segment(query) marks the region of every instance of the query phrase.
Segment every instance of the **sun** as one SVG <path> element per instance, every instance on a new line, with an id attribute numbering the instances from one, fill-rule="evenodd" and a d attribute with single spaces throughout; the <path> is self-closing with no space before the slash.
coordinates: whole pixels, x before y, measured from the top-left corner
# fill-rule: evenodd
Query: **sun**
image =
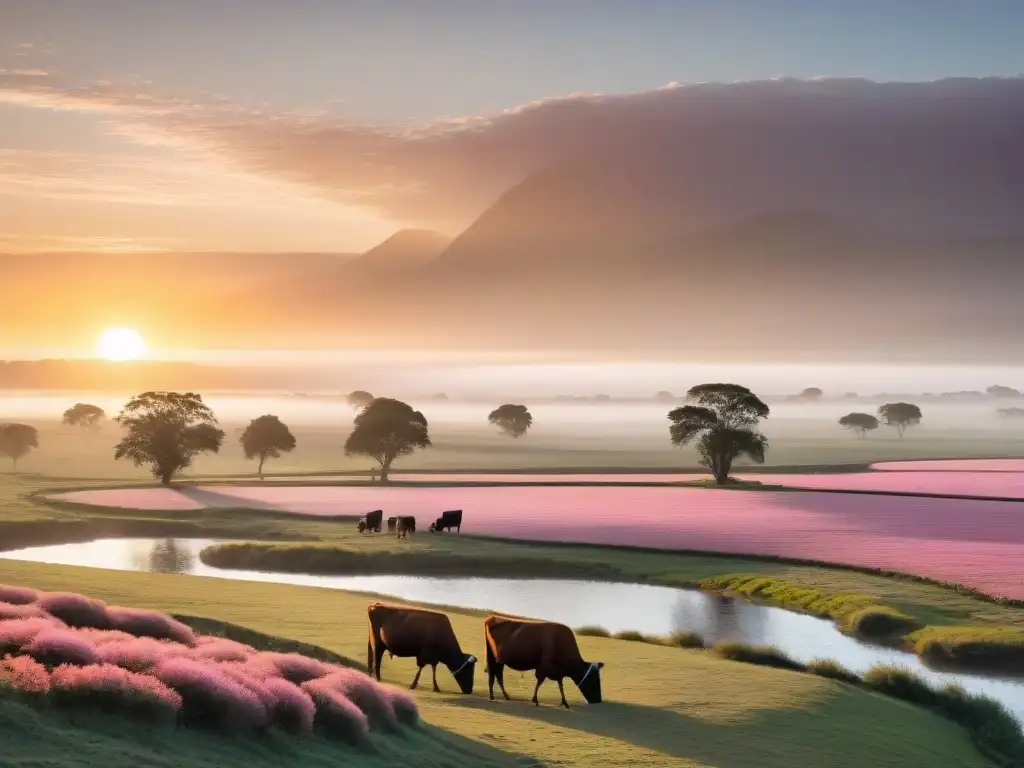
<path id="1" fill-rule="evenodd" d="M 116 327 L 105 330 L 99 338 L 96 344 L 96 353 L 102 358 L 112 361 L 127 361 L 140 359 L 147 354 L 147 346 L 141 335 L 132 329 L 123 327 Z"/>

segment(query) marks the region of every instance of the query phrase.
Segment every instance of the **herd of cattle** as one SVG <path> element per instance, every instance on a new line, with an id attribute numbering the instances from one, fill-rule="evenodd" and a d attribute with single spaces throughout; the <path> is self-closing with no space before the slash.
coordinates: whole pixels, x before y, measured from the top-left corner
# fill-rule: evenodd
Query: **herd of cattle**
<path id="1" fill-rule="evenodd" d="M 532 702 L 539 706 L 538 693 L 542 683 L 549 679 L 557 682 L 561 696 L 561 705 L 568 709 L 562 680 L 567 677 L 575 683 L 588 703 L 595 704 L 602 702 L 600 674 L 603 663 L 583 661 L 575 636 L 570 628 L 562 624 L 498 615 L 491 615 L 484 619 L 489 698 L 494 701 L 494 682 L 498 682 L 505 699 L 509 700 L 503 681 L 505 667 L 518 671 L 535 671 L 536 681 Z M 441 692 L 435 676 L 438 663 L 446 665 L 464 695 L 473 693 L 476 657 L 463 651 L 449 619 L 445 614 L 423 609 L 376 603 L 369 605 L 368 671 L 379 681 L 383 655 L 415 658 L 418 669 L 410 687 L 416 689 L 424 666 L 432 666 L 433 692 Z"/>
<path id="2" fill-rule="evenodd" d="M 461 533 L 462 510 L 449 510 L 442 513 L 427 529 L 431 532 L 442 532 L 456 529 L 457 533 Z M 393 534 L 400 538 L 407 538 L 409 533 L 416 533 L 416 521 L 414 516 L 391 516 L 386 521 L 388 534 Z M 358 532 L 380 533 L 383 520 L 383 510 L 374 510 L 358 521 Z"/>

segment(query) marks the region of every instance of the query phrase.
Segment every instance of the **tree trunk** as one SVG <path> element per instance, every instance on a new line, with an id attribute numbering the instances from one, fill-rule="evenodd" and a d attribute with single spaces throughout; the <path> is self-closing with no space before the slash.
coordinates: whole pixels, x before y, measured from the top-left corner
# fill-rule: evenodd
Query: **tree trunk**
<path id="1" fill-rule="evenodd" d="M 385 459 L 381 464 L 380 476 L 379 481 L 383 483 L 388 482 L 388 472 L 393 459 Z"/>
<path id="2" fill-rule="evenodd" d="M 901 424 L 897 424 L 897 429 L 898 435 L 901 440 L 904 436 L 905 426 Z"/>
<path id="3" fill-rule="evenodd" d="M 12 470 L 16 470 L 18 458 L 16 457 L 12 457 Z"/>
<path id="4" fill-rule="evenodd" d="M 162 470 L 160 479 L 163 486 L 170 486 L 173 475 L 173 471 L 167 470 Z"/>
<path id="5" fill-rule="evenodd" d="M 721 486 L 726 485 L 729 479 L 729 475 L 731 468 L 731 460 L 724 456 L 719 456 L 713 462 L 713 472 L 717 484 Z"/>
<path id="6" fill-rule="evenodd" d="M 264 478 L 263 473 L 263 468 L 266 456 L 261 454 L 259 462 L 258 469 L 259 478 L 262 482 Z"/>

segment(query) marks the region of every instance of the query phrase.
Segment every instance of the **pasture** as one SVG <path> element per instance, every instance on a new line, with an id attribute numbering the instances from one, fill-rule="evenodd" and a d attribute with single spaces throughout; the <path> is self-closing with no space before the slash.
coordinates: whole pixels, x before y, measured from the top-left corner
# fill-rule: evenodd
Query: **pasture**
<path id="1" fill-rule="evenodd" d="M 588 708 L 570 684 L 566 687 L 572 710 L 560 710 L 556 685 L 542 687 L 540 708 L 527 703 L 533 687 L 531 676 L 505 675 L 512 702 L 488 702 L 479 669 L 476 692 L 469 697 L 453 693 L 454 683 L 439 672 L 442 695 L 418 690 L 416 697 L 425 721 L 448 732 L 436 736 L 445 747 L 435 748 L 425 739 L 407 742 L 407 755 L 419 765 L 571 765 L 618 766 L 642 763 L 653 766 L 755 768 L 789 768 L 795 764 L 847 768 L 926 766 L 930 768 L 984 768 L 987 764 L 970 743 L 965 732 L 925 710 L 823 678 L 723 660 L 703 652 L 603 638 L 580 637 L 583 657 L 606 662 L 602 671 L 606 703 Z M 351 658 L 362 659 L 366 648 L 366 607 L 369 596 L 318 589 L 158 574 L 136 574 L 0 561 L 0 581 L 53 590 L 71 588 L 116 603 L 215 618 L 325 647 Z M 95 735 L 84 731 L 97 721 L 88 717 L 71 723 L 57 716 L 27 714 L 4 704 L 0 724 L 6 755 L 33 756 L 44 765 L 124 764 L 141 753 L 149 733 L 102 724 Z M 193 765 L 205 754 L 219 765 L 269 765 L 274 758 L 301 766 L 326 764 L 329 759 L 322 746 L 308 753 L 294 745 L 224 742 L 199 734 L 186 734 L 179 740 L 157 739 L 163 765 Z M 482 616 L 453 611 L 448 613 L 464 647 L 483 650 Z M 415 668 L 409 660 L 393 659 L 383 665 L 386 682 L 408 686 Z M 373 756 L 354 755 L 347 763 L 359 766 L 385 764 Z M 34 730 L 25 729 L 18 716 L 28 716 Z M 87 757 L 77 758 L 80 742 L 86 742 Z"/>

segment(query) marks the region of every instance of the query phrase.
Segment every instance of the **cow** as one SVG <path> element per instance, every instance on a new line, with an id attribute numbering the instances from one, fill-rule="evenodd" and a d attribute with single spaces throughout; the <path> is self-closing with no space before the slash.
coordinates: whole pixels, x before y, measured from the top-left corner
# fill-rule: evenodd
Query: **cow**
<path id="1" fill-rule="evenodd" d="M 604 663 L 583 661 L 573 631 L 563 624 L 495 615 L 490 615 L 484 621 L 489 692 L 490 700 L 494 700 L 493 683 L 497 680 L 505 699 L 510 700 L 503 683 L 503 673 L 506 666 L 517 671 L 535 670 L 536 682 L 532 702 L 539 707 L 538 692 L 543 682 L 550 678 L 558 683 L 562 706 L 568 709 L 563 686 L 563 679 L 568 676 L 577 686 L 588 703 L 597 704 L 602 702 L 600 675 Z"/>
<path id="2" fill-rule="evenodd" d="M 368 605 L 369 633 L 367 670 L 380 681 L 381 662 L 385 653 L 400 657 L 415 657 L 418 669 L 410 688 L 416 689 L 424 666 L 432 665 L 433 691 L 440 692 L 436 677 L 436 667 L 441 662 L 447 667 L 463 693 L 470 695 L 473 691 L 476 657 L 462 651 L 449 619 L 445 614 L 422 609 L 378 603 Z"/>
<path id="3" fill-rule="evenodd" d="M 389 534 L 393 534 L 396 533 L 396 528 L 398 517 L 392 516 L 387 519 L 387 529 Z"/>
<path id="4" fill-rule="evenodd" d="M 431 525 L 429 530 L 432 532 L 440 532 L 454 528 L 461 534 L 462 510 L 450 510 L 443 512 L 441 516 Z"/>
<path id="5" fill-rule="evenodd" d="M 359 533 L 365 532 L 367 527 L 365 520 L 361 519 L 358 521 L 357 528 Z"/>
<path id="6" fill-rule="evenodd" d="M 381 524 L 383 516 L 383 510 L 378 509 L 366 514 L 366 523 L 367 529 L 371 532 L 381 532 Z"/>
<path id="7" fill-rule="evenodd" d="M 407 538 L 409 533 L 415 533 L 416 527 L 414 516 L 399 516 L 396 525 L 398 538 Z"/>

